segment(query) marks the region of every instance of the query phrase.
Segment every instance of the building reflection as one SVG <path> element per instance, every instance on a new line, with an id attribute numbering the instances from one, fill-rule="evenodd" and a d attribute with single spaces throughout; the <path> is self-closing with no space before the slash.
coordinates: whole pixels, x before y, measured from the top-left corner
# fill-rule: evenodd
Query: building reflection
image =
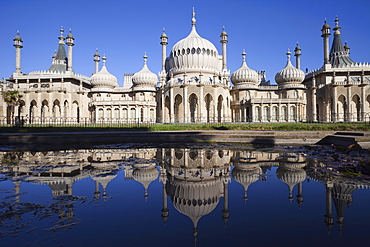
<path id="1" fill-rule="evenodd" d="M 189 217 L 193 226 L 194 242 L 198 233 L 198 226 L 202 217 L 211 213 L 222 201 L 222 209 L 220 213 L 225 225 L 230 218 L 229 203 L 230 183 L 232 178 L 244 189 L 236 192 L 246 201 L 248 197 L 248 189 L 260 182 L 268 181 L 273 167 L 276 172 L 276 177 L 287 186 L 288 201 L 293 202 L 293 190 L 297 190 L 296 201 L 299 207 L 303 204 L 303 182 L 308 178 L 325 185 L 326 193 L 326 205 L 325 223 L 330 231 L 334 224 L 338 224 L 341 232 L 344 224 L 345 208 L 352 203 L 352 193 L 358 188 L 369 188 L 367 184 L 360 180 L 334 176 L 325 169 L 325 165 L 306 158 L 300 154 L 285 152 L 268 152 L 245 149 L 239 150 L 224 148 L 207 149 L 203 148 L 145 148 L 135 149 L 126 148 L 124 149 L 107 149 L 73 150 L 46 152 L 0 152 L 1 166 L 1 173 L 13 182 L 15 195 L 14 202 L 18 204 L 21 200 L 21 191 L 22 183 L 28 183 L 48 185 L 54 198 L 67 197 L 73 197 L 73 186 L 76 181 L 91 178 L 94 182 L 94 189 L 93 200 L 97 201 L 101 199 L 106 203 L 109 196 L 109 184 L 123 170 L 124 180 L 136 181 L 142 184 L 145 200 L 149 197 L 149 187 L 152 182 L 158 179 L 162 182 L 162 203 L 161 216 L 165 224 L 170 218 L 169 201 L 178 212 Z M 61 217 L 72 218 L 74 207 L 69 205 L 66 210 L 59 211 Z M 336 212 L 336 222 L 333 216 Z"/>
<path id="2" fill-rule="evenodd" d="M 347 177 L 343 178 L 330 172 L 327 168 L 325 164 L 321 162 L 314 161 L 310 163 L 310 172 L 308 172 L 309 178 L 317 182 L 324 184 L 326 192 L 326 213 L 324 216 L 325 220 L 324 221 L 326 225 L 328 230 L 329 235 L 331 230 L 335 223 L 338 224 L 340 234 L 342 233 L 344 224 L 344 217 L 346 209 L 352 204 L 352 196 L 353 192 L 357 189 L 366 189 L 370 188 L 369 183 L 366 181 L 360 180 L 356 178 L 351 177 Z M 336 221 L 334 220 L 333 211 L 333 204 L 336 214 Z"/>

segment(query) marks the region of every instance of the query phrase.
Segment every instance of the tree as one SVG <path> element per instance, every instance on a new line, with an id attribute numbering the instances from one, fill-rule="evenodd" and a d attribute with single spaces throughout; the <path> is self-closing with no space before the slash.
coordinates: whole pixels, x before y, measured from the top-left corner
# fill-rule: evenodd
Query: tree
<path id="1" fill-rule="evenodd" d="M 8 119 L 8 123 L 13 123 L 15 107 L 19 105 L 21 101 L 22 100 L 20 100 L 22 96 L 20 95 L 18 91 L 14 90 L 10 90 L 3 93 L 3 97 L 5 102 L 8 106 L 8 115 L 7 113 Z"/>

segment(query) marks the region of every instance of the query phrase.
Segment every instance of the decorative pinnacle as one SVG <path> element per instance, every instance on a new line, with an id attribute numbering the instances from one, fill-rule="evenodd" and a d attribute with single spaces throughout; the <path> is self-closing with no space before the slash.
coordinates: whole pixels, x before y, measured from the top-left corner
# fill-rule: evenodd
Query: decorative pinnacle
<path id="1" fill-rule="evenodd" d="M 243 49 L 242 56 L 243 62 L 247 61 L 246 60 L 246 54 L 245 49 Z"/>
<path id="2" fill-rule="evenodd" d="M 148 55 L 147 57 L 146 53 L 145 51 L 143 58 L 144 58 L 144 64 L 148 63 L 147 62 Z"/>
<path id="3" fill-rule="evenodd" d="M 286 54 L 287 55 L 287 59 L 290 60 L 290 57 L 291 53 L 289 47 Z"/>
<path id="4" fill-rule="evenodd" d="M 17 31 L 17 35 L 19 36 L 20 35 L 20 31 L 18 29 Z"/>
<path id="5" fill-rule="evenodd" d="M 339 19 L 337 15 L 335 21 L 334 19 L 335 23 L 335 27 L 332 29 L 337 33 L 335 34 L 340 34 L 339 30 L 342 28 L 339 26 Z"/>
<path id="6" fill-rule="evenodd" d="M 196 24 L 195 13 L 194 8 L 193 6 L 192 15 L 192 21 L 191 19 L 192 23 L 192 26 L 195 26 Z"/>
<path id="7" fill-rule="evenodd" d="M 64 39 L 64 35 L 63 37 L 64 31 L 63 26 L 61 26 L 60 31 L 60 36 L 58 37 L 60 41 L 61 44 L 65 38 Z"/>
<path id="8" fill-rule="evenodd" d="M 103 66 L 107 65 L 106 64 L 106 59 L 107 59 L 105 55 L 105 53 L 104 53 L 102 58 L 103 62 Z"/>

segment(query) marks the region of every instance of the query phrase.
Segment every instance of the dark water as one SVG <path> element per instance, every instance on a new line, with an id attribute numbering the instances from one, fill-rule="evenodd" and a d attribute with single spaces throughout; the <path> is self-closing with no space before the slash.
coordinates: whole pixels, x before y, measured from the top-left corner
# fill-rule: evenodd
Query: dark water
<path id="1" fill-rule="evenodd" d="M 257 149 L 239 146 L 191 146 L 184 148 L 138 147 L 128 146 L 105 146 L 90 149 L 35 152 L 0 151 L 1 166 L 0 185 L 0 246 L 369 246 L 370 212 L 370 182 L 354 176 L 353 172 L 344 173 L 336 171 L 341 163 L 366 159 L 368 155 L 359 153 L 341 154 L 333 159 L 334 151 L 329 148 L 308 149 L 299 147 L 289 148 L 285 147 Z"/>

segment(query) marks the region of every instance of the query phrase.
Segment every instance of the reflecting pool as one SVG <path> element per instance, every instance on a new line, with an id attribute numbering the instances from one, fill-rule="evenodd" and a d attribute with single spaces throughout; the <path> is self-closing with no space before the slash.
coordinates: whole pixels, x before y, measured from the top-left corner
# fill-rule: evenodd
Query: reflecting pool
<path id="1" fill-rule="evenodd" d="M 128 145 L 102 146 L 89 149 L 48 151 L 0 151 L 0 246 L 369 246 L 368 231 L 370 227 L 370 180 L 356 176 L 352 170 L 341 171 L 337 168 L 344 162 L 351 162 L 367 159 L 369 154 L 359 152 L 337 153 L 329 147 L 281 147 L 256 149 L 248 146 L 204 145 L 189 145 L 185 147 L 157 147 Z"/>

